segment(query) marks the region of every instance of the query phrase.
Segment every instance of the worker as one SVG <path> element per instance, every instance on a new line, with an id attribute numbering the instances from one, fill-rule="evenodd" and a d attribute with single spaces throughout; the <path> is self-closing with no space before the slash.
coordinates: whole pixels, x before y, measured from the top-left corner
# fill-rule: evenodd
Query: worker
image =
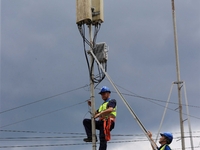
<path id="1" fill-rule="evenodd" d="M 155 145 L 156 145 L 157 149 L 160 150 L 171 150 L 171 147 L 170 149 L 169 144 L 171 144 L 172 140 L 173 140 L 173 136 L 172 133 L 168 132 L 160 133 L 161 136 L 159 140 L 160 146 L 159 148 L 154 141 L 153 142 L 152 135 L 152 134 L 149 130 L 147 133 L 150 139 L 153 143 Z M 152 147 L 154 150 L 153 146 Z"/>
<path id="2" fill-rule="evenodd" d="M 96 129 L 99 130 L 99 135 L 100 143 L 99 150 L 106 150 L 107 148 L 107 141 L 111 140 L 110 139 L 110 132 L 114 127 L 115 126 L 116 110 L 117 106 L 116 105 L 116 100 L 110 98 L 110 94 L 111 92 L 109 88 L 105 86 L 103 86 L 100 91 L 99 94 L 100 94 L 103 101 L 102 105 L 100 105 L 99 109 L 95 111 L 94 117 L 95 119 L 98 118 L 98 120 L 95 120 Z M 92 134 L 91 119 L 85 119 L 84 118 L 83 123 L 87 136 L 87 138 L 82 139 L 86 142 L 92 142 Z M 91 106 L 91 101 L 88 101 L 88 105 Z M 97 138 L 96 136 L 96 140 L 97 142 Z"/>

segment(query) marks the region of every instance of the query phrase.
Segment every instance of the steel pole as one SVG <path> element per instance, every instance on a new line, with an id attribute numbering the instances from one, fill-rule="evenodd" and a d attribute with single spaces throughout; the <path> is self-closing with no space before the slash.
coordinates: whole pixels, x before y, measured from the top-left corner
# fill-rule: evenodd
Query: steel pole
<path id="1" fill-rule="evenodd" d="M 168 96 L 168 97 L 165 108 L 163 114 L 160 124 L 156 138 L 155 142 L 157 142 L 158 138 L 159 137 L 161 128 L 164 120 L 165 116 L 168 106 L 170 99 L 173 87 L 173 82 L 170 89 L 170 92 Z"/>
<path id="2" fill-rule="evenodd" d="M 94 59 L 91 55 L 90 62 L 91 65 L 90 68 L 91 73 L 89 73 L 90 81 L 90 90 L 91 94 L 90 92 L 91 98 L 90 96 L 91 102 L 91 109 L 92 113 L 91 117 L 92 133 L 92 150 L 96 150 L 96 131 L 95 120 L 94 115 L 96 110 L 95 107 L 95 101 L 94 86 L 94 79 L 93 81 L 94 75 L 94 68 L 92 64 L 94 60 Z M 92 46 L 93 44 L 93 40 L 92 35 L 93 37 L 92 33 L 93 35 L 92 30 L 92 24 L 89 25 L 89 30 L 90 42 Z M 92 47 L 90 49 L 92 52 Z"/>
<path id="3" fill-rule="evenodd" d="M 186 86 L 184 81 L 183 85 L 184 87 L 184 91 L 185 95 L 184 93 L 185 97 L 186 107 L 187 112 L 188 124 L 190 137 L 191 149 L 192 150 L 194 150 L 193 140 L 192 136 L 192 132 L 190 120 L 190 116 L 189 112 L 188 103 L 186 91 Z"/>
<path id="4" fill-rule="evenodd" d="M 172 16 L 173 20 L 174 36 L 175 49 L 176 61 L 176 66 L 177 78 L 177 82 L 176 82 L 177 84 L 178 94 L 179 108 L 180 122 L 181 136 L 182 150 L 185 150 L 185 147 L 184 132 L 183 120 L 182 115 L 182 106 L 181 91 L 181 83 L 182 83 L 180 79 L 180 71 L 179 62 L 178 47 L 177 35 L 176 26 L 175 8 L 174 0 L 171 0 L 172 4 Z"/>

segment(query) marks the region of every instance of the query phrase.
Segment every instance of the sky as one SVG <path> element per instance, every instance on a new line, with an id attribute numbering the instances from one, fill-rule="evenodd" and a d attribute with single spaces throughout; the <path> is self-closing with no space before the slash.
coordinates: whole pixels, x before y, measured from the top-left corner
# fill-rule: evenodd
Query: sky
<path id="1" fill-rule="evenodd" d="M 1 70 L 0 125 L 0 149 L 17 150 L 39 149 L 44 150 L 63 150 L 92 149 L 92 144 L 84 143 L 82 139 L 86 137 L 82 123 L 83 118 L 90 118 L 90 109 L 87 105 L 86 100 L 90 99 L 89 75 L 81 36 L 76 25 L 76 0 L 1 0 Z M 170 146 L 174 149 L 181 149 L 179 114 L 178 109 L 178 96 L 177 85 L 172 83 L 177 80 L 171 2 L 171 0 L 142 0 L 128 0 L 124 1 L 114 0 L 104 1 L 104 20 L 98 33 L 96 43 L 106 42 L 109 48 L 108 55 L 107 72 L 124 96 L 147 130 L 151 130 L 155 139 L 168 97 L 170 101 L 160 132 L 173 132 L 174 140 Z M 188 100 L 191 125 L 195 150 L 200 149 L 200 103 L 199 99 L 200 95 L 200 6 L 200 0 L 175 0 L 177 33 L 181 80 L 185 83 L 181 90 L 186 148 L 191 147 L 189 137 L 185 101 Z M 150 144 L 141 129 L 106 77 L 95 89 L 95 105 L 96 109 L 101 105 L 102 101 L 98 93 L 100 88 L 105 85 L 112 89 L 111 98 L 117 99 L 117 116 L 116 125 L 112 132 L 112 138 L 108 145 L 108 150 L 145 149 L 151 149 Z M 85 27 L 86 38 L 89 39 L 87 26 Z"/>

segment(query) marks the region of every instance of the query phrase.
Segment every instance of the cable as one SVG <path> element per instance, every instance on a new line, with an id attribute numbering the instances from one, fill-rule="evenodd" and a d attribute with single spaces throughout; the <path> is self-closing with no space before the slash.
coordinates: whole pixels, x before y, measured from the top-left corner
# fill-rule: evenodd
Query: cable
<path id="1" fill-rule="evenodd" d="M 73 143 L 69 143 L 71 144 L 54 144 L 38 145 L 25 145 L 9 146 L 0 146 L 0 148 L 23 148 L 27 147 L 25 148 L 32 147 L 51 147 L 66 146 L 71 146 L 84 145 L 88 145 L 92 143 L 75 143 L 77 144 Z M 125 141 L 121 141 L 109 142 L 107 142 L 111 144 L 116 143 L 121 144 L 121 143 L 136 142 L 143 142 L 148 140 L 127 140 Z M 180 149 L 182 148 L 173 148 L 173 150 Z M 194 146 L 196 147 L 192 147 L 195 148 L 199 148 L 200 146 Z M 191 149 L 191 147 L 186 147 L 186 149 Z"/>
<path id="2" fill-rule="evenodd" d="M 152 101 L 154 101 L 165 102 L 166 104 L 166 101 L 160 100 L 155 99 L 142 96 L 138 95 L 134 93 L 133 94 L 135 95 L 130 94 L 122 93 L 120 94 L 130 96 L 136 97 L 147 100 L 150 100 L 150 102 L 162 107 L 165 108 L 165 106 L 159 104 Z M 196 119 L 200 119 L 200 118 L 192 115 L 188 115 L 191 117 Z M 184 105 L 187 106 L 193 107 L 200 108 L 200 106 Z M 167 109 L 174 111 L 178 113 L 177 111 L 173 109 L 168 107 Z M 189 114 L 183 113 L 181 114 L 186 115 L 187 115 Z M 179 104 L 177 103 L 176 103 L 168 102 L 174 104 Z M 112 91 L 112 93 L 117 93 L 114 91 Z M 129 92 L 133 93 L 130 91 L 129 91 Z"/>
<path id="3" fill-rule="evenodd" d="M 167 106 L 164 106 L 152 101 L 150 101 L 150 102 L 162 107 L 165 108 Z M 196 119 L 200 119 L 200 118 L 192 115 L 189 115 L 191 117 Z M 177 111 L 171 108 L 167 107 L 168 110 L 171 110 L 178 113 Z M 188 115 L 188 114 L 182 112 L 183 115 Z"/>
<path id="4" fill-rule="evenodd" d="M 0 148 L 21 148 L 36 147 L 53 147 L 62 146 L 66 146 L 81 145 L 88 145 L 91 143 L 78 143 L 74 144 L 72 143 L 70 144 L 56 144 L 42 145 L 25 145 L 11 146 L 0 146 Z"/>
<path id="5" fill-rule="evenodd" d="M 18 130 L 0 130 L 0 132 L 6 132 L 21 133 L 31 133 L 36 134 L 34 133 L 41 134 L 62 134 L 67 135 L 65 134 L 74 135 L 85 135 L 85 133 L 77 133 L 73 132 L 75 133 L 70 132 L 72 133 L 66 132 L 51 132 L 37 131 Z M 116 134 L 112 134 L 112 136 L 142 136 L 145 134 L 133 134 L 135 135 L 131 134 L 122 134 L 118 133 Z M 192 133 L 197 134 L 199 134 L 200 132 L 199 130 L 195 131 L 192 131 Z M 173 132 L 173 134 L 179 134 L 182 132 Z M 190 133 L 188 132 L 183 132 L 186 133 Z"/>
<path id="6" fill-rule="evenodd" d="M 81 138 L 85 137 L 85 135 L 81 136 L 80 135 L 78 136 L 61 136 L 57 137 L 59 136 L 47 137 L 40 137 L 42 136 L 38 137 L 40 136 L 36 137 L 10 137 L 0 138 L 0 141 L 5 140 L 24 140 L 37 139 L 41 139 L 39 140 L 46 139 L 70 139 L 70 138 L 72 139 L 77 138 Z M 137 136 L 137 139 L 142 139 L 146 139 L 144 135 L 143 133 L 143 135 L 139 135 L 140 138 L 138 138 L 138 136 L 136 135 L 112 135 L 112 137 L 123 137 L 128 136 L 132 138 L 133 136 Z M 192 136 L 192 138 L 199 138 L 200 136 L 198 135 L 196 136 Z M 184 136 L 185 140 L 187 138 L 190 138 L 190 136 Z M 179 137 L 175 137 L 172 139 L 179 139 L 180 137 L 180 136 Z M 114 139 L 117 140 L 119 139 Z"/>
<path id="7" fill-rule="evenodd" d="M 86 59 L 87 64 L 89 72 L 90 79 L 95 83 L 99 84 L 105 77 L 105 75 L 97 64 L 98 75 L 94 76 L 93 77 L 93 73 L 92 68 L 93 68 L 95 63 L 94 59 L 92 59 L 91 64 L 90 66 L 89 61 L 87 54 L 86 46 L 85 43 L 87 43 L 92 50 L 93 52 L 96 47 L 96 41 L 97 35 L 100 29 L 101 25 L 100 23 L 95 24 L 94 32 L 93 43 L 91 44 L 89 40 L 86 39 L 85 34 L 85 24 L 83 23 L 79 23 L 81 24 L 77 24 L 79 31 L 83 39 L 84 54 Z M 107 62 L 101 64 L 106 67 L 104 67 L 107 71 Z"/>
<path id="8" fill-rule="evenodd" d="M 120 94 L 125 95 L 132 96 L 140 98 L 147 100 L 149 100 L 153 103 L 157 105 L 165 108 L 165 106 L 159 104 L 152 101 L 154 101 L 165 102 L 166 104 L 166 101 L 160 100 L 155 99 L 142 96 L 136 94 L 130 91 L 129 92 L 134 94 L 135 95 L 123 93 Z M 200 118 L 192 115 L 188 115 L 191 117 L 196 119 L 200 119 Z M 193 106 L 192 107 L 200 108 L 200 106 L 184 105 L 187 106 L 191 106 L 189 107 Z M 173 109 L 168 107 L 167 109 L 177 112 L 177 111 Z M 181 114 L 186 115 L 187 115 L 189 114 L 183 113 Z M 174 103 L 170 102 L 173 104 L 177 104 L 179 103 Z M 111 92 L 115 93 L 117 92 L 113 91 Z M 118 85 L 121 89 L 122 87 Z M 123 88 L 124 90 L 129 91 L 127 90 Z"/>
<path id="9" fill-rule="evenodd" d="M 138 98 L 150 100 L 155 101 L 166 103 L 166 101 L 153 98 L 145 97 L 146 96 L 141 96 L 137 94 L 136 94 L 133 92 L 122 87 L 118 85 L 117 86 L 131 93 L 133 94 L 131 94 L 121 93 L 124 95 L 138 97 Z M 181 105 L 190 107 L 199 108 L 200 108 L 200 106 L 189 105 L 183 104 Z M 168 103 L 173 104 L 179 105 L 179 103 L 171 102 Z M 115 93 L 117 92 L 112 92 Z"/>
<path id="10" fill-rule="evenodd" d="M 0 114 L 4 114 L 3 113 L 11 111 L 17 109 L 27 106 L 33 104 L 46 100 L 50 99 L 51 98 L 59 96 L 70 92 L 78 90 L 82 88 L 84 88 L 90 85 L 86 85 L 84 86 L 79 87 L 75 89 L 74 89 L 64 92 L 51 96 L 38 100 L 37 100 L 33 102 L 32 102 L 19 106 L 6 110 L 0 112 Z"/>
<path id="11" fill-rule="evenodd" d="M 69 106 L 65 107 L 52 111 L 39 115 L 31 117 L 32 118 L 29 118 L 19 121 L 9 124 L 1 126 L 0 128 L 8 127 L 9 126 L 19 123 L 29 120 L 33 119 L 46 115 L 59 111 L 64 109 L 72 107 L 78 105 L 82 104 L 86 102 L 87 102 L 87 100 L 83 102 L 82 102 Z"/>
<path id="12" fill-rule="evenodd" d="M 4 140 L 8 141 L 13 140 L 22 140 L 20 141 L 25 140 L 26 141 L 27 140 L 31 140 L 36 139 L 36 140 L 40 139 L 38 140 L 51 139 L 66 139 L 64 140 L 68 139 L 81 138 L 86 137 L 84 136 L 71 136 L 65 137 L 67 136 L 63 137 L 12 137 L 0 138 L 0 141 L 4 141 Z"/>

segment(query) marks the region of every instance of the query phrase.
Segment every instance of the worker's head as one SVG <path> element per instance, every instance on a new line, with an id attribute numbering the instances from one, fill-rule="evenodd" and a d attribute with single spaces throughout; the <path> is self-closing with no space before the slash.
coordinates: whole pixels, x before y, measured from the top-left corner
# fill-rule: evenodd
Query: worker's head
<path id="1" fill-rule="evenodd" d="M 168 132 L 163 132 L 165 133 L 160 133 L 161 137 L 159 141 L 160 144 L 162 145 L 166 144 L 170 144 L 171 143 L 173 139 L 173 135 L 172 134 Z"/>
<path id="2" fill-rule="evenodd" d="M 111 91 L 110 90 L 108 87 L 104 86 L 103 86 L 100 91 L 99 94 L 101 94 L 103 100 L 107 100 L 110 96 Z"/>

